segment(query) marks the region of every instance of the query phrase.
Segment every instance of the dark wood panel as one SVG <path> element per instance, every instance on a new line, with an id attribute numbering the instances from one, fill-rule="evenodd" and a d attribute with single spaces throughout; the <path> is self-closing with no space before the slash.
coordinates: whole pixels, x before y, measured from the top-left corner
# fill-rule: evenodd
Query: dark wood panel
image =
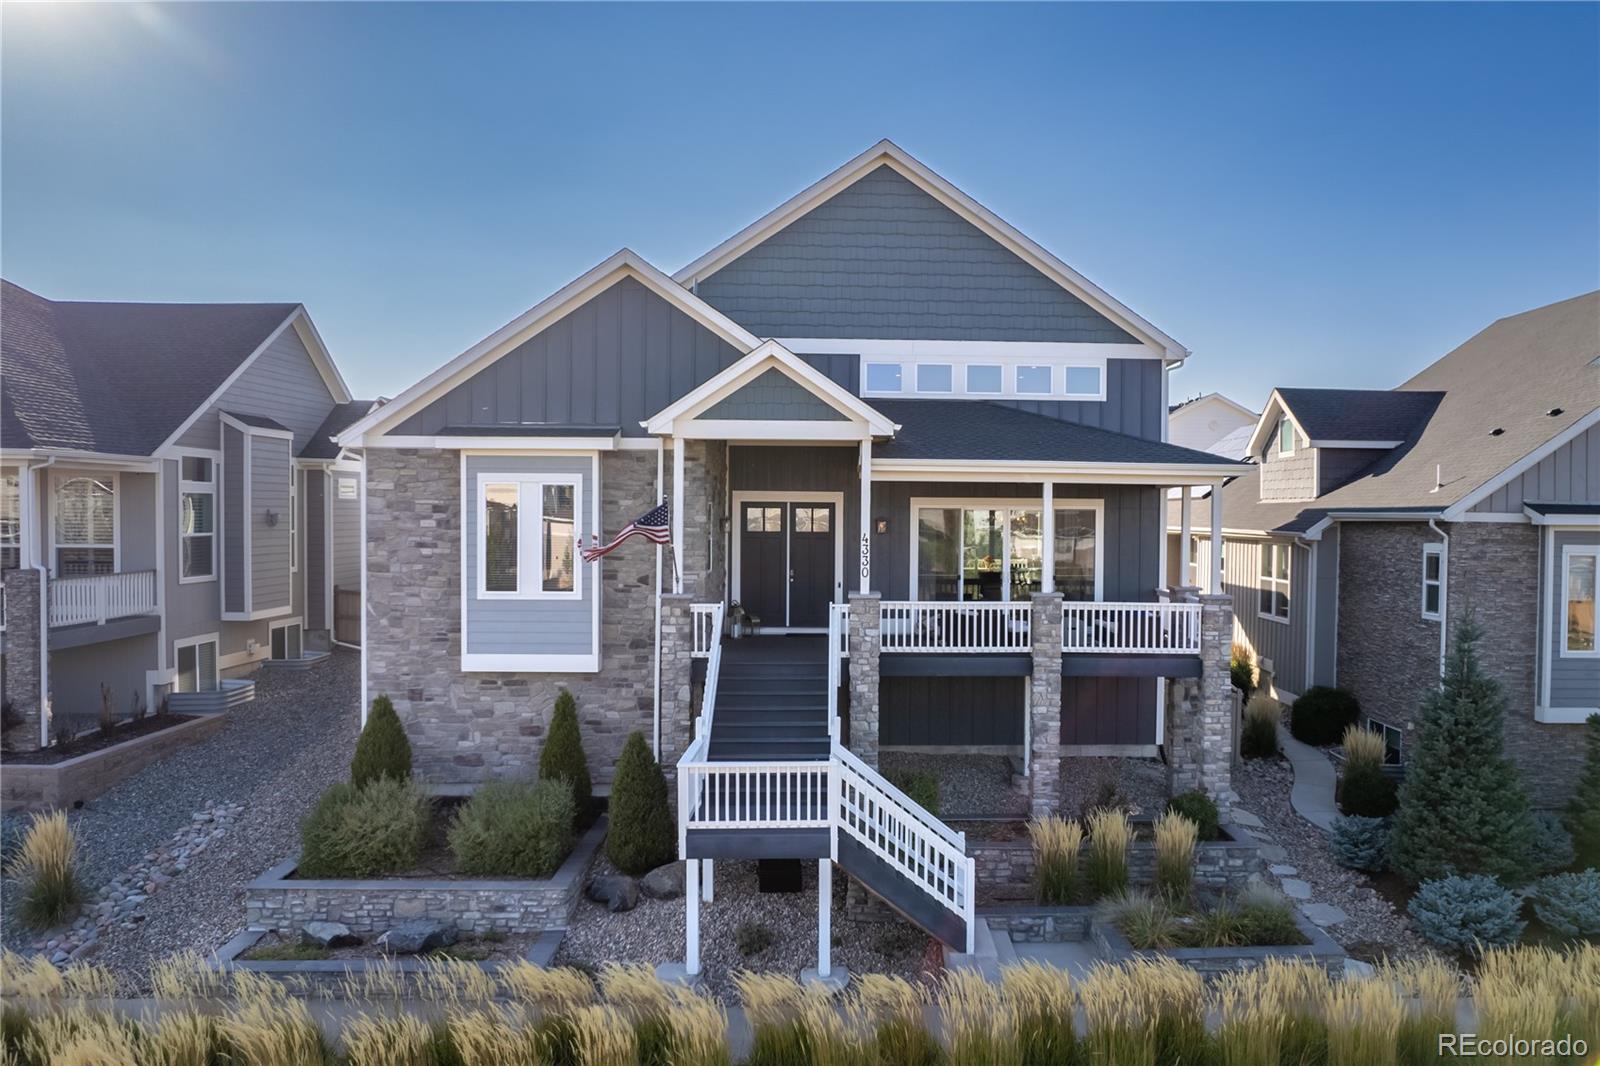
<path id="1" fill-rule="evenodd" d="M 880 680 L 880 743 L 884 745 L 919 746 L 966 746 L 1021 745 L 1023 738 L 1024 688 L 1027 679 L 1012 677 L 894 677 Z"/>
<path id="2" fill-rule="evenodd" d="M 1072 745 L 1145 745 L 1157 743 L 1155 724 L 1155 696 L 1158 682 L 1152 678 L 1106 677 L 1072 677 L 1063 680 L 1062 743 Z"/>

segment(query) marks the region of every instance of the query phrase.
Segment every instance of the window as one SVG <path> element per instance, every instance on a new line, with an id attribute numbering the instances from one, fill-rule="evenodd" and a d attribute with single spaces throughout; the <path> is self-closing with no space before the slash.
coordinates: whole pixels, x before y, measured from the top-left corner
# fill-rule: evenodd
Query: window
<path id="1" fill-rule="evenodd" d="M 0 569 L 11 569 L 20 567 L 21 530 L 20 511 L 20 484 L 18 474 L 8 473 L 0 477 Z"/>
<path id="2" fill-rule="evenodd" d="M 1054 560 L 1056 587 L 1067 601 L 1093 601 L 1099 598 L 1096 562 L 1099 550 L 1099 510 L 1090 508 L 1056 509 L 1054 536 Z"/>
<path id="3" fill-rule="evenodd" d="M 1561 647 L 1563 657 L 1587 657 L 1600 656 L 1596 643 L 1595 616 L 1597 568 L 1600 564 L 1600 546 L 1568 546 L 1563 549 L 1562 588 L 1563 605 L 1562 612 L 1563 638 Z"/>
<path id="4" fill-rule="evenodd" d="M 272 628 L 270 635 L 270 657 L 275 660 L 285 660 L 300 659 L 302 655 L 302 626 L 296 622 Z"/>
<path id="5" fill-rule="evenodd" d="M 1048 395 L 1052 390 L 1052 368 L 1048 366 L 1017 366 L 1016 371 L 1016 390 L 1017 394 Z"/>
<path id="6" fill-rule="evenodd" d="M 1294 428 L 1287 416 L 1280 418 L 1277 429 L 1278 455 L 1293 455 L 1295 448 Z"/>
<path id="7" fill-rule="evenodd" d="M 942 393 L 950 393 L 953 389 L 953 369 L 951 364 L 918 364 L 916 368 L 917 392 Z"/>
<path id="8" fill-rule="evenodd" d="M 756 532 L 781 533 L 783 529 L 783 518 L 784 510 L 781 506 L 773 507 L 752 506 L 746 508 L 745 522 L 747 531 Z"/>
<path id="9" fill-rule="evenodd" d="M 580 485 L 575 478 L 521 477 L 479 475 L 479 597 L 484 598 L 576 598 L 580 597 L 578 516 L 581 512 Z"/>
<path id="10" fill-rule="evenodd" d="M 1443 569 L 1443 546 L 1439 544 L 1424 545 L 1423 554 L 1422 595 L 1421 614 L 1424 619 L 1439 620 L 1441 616 L 1444 574 Z"/>
<path id="11" fill-rule="evenodd" d="M 867 363 L 866 368 L 866 391 L 877 393 L 900 393 L 903 389 L 901 365 L 896 363 Z"/>
<path id="12" fill-rule="evenodd" d="M 53 520 L 55 577 L 67 577 L 114 573 L 116 568 L 116 480 L 113 474 L 75 475 L 62 474 L 56 477 L 53 501 Z"/>
<path id="13" fill-rule="evenodd" d="M 174 691 L 181 692 L 193 692 L 214 691 L 218 688 L 217 667 L 217 642 L 215 637 L 180 645 L 177 649 L 177 673 Z"/>
<path id="14" fill-rule="evenodd" d="M 999 394 L 1002 390 L 1002 368 L 998 365 L 975 365 L 966 367 L 966 389 L 968 393 L 987 394 Z"/>
<path id="15" fill-rule="evenodd" d="M 184 456 L 180 462 L 180 582 L 214 580 L 216 572 L 216 556 L 215 463 L 210 457 Z"/>
<path id="16" fill-rule="evenodd" d="M 1403 735 L 1400 729 L 1369 717 L 1366 722 L 1367 731 L 1379 734 L 1383 737 L 1385 744 L 1385 750 L 1384 761 L 1385 765 L 1399 766 L 1402 762 L 1402 743 Z"/>
<path id="17" fill-rule="evenodd" d="M 1267 543 L 1261 546 L 1260 553 L 1259 593 L 1258 610 L 1261 617 L 1287 623 L 1289 619 L 1290 589 L 1290 545 Z"/>
<path id="18" fill-rule="evenodd" d="M 1041 510 L 1036 507 L 996 505 L 916 506 L 916 595 L 919 600 L 1024 601 L 1042 589 L 1046 553 Z M 1056 509 L 1054 543 L 1050 556 L 1059 589 L 1068 600 L 1095 600 L 1099 527 L 1099 508 Z"/>
<path id="19" fill-rule="evenodd" d="M 794 531 L 798 533 L 831 533 L 831 517 L 832 509 L 826 506 L 795 506 L 794 511 Z"/>
<path id="20" fill-rule="evenodd" d="M 1065 392 L 1069 397 L 1076 398 L 1099 399 L 1103 397 L 1101 368 L 1097 366 L 1070 366 L 1065 368 Z"/>

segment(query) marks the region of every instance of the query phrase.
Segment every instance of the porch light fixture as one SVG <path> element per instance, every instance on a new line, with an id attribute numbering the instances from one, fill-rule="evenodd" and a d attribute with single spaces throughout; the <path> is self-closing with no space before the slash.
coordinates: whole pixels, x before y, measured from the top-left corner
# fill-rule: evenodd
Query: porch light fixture
<path id="1" fill-rule="evenodd" d="M 279 519 L 278 513 L 268 508 L 265 513 L 264 518 L 265 524 L 270 528 L 274 528 L 277 526 Z"/>
<path id="2" fill-rule="evenodd" d="M 877 518 L 875 521 L 875 530 L 877 534 L 882 535 L 889 533 L 889 521 L 885 518 Z"/>

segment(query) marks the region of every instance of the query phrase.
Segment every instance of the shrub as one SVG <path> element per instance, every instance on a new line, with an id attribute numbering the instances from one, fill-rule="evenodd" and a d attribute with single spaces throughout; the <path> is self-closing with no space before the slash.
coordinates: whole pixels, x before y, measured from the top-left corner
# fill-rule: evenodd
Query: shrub
<path id="1" fill-rule="evenodd" d="M 1344 690 L 1322 686 L 1313 686 L 1297 699 L 1291 707 L 1290 720 L 1290 732 L 1298 740 L 1316 746 L 1325 746 L 1338 743 L 1347 727 L 1355 723 L 1359 716 L 1359 705 L 1354 696 Z"/>
<path id="2" fill-rule="evenodd" d="M 1600 872 L 1589 869 L 1578 873 L 1565 873 L 1546 876 L 1535 882 L 1527 896 L 1536 918 L 1554 931 L 1568 937 L 1600 937 Z"/>
<path id="3" fill-rule="evenodd" d="M 1099 913 L 1126 936 L 1131 946 L 1138 950 L 1172 949 L 1180 946 L 1185 931 L 1170 905 L 1163 899 L 1141 892 L 1133 892 L 1103 905 Z"/>
<path id="4" fill-rule="evenodd" d="M 1425 699 L 1417 725 L 1418 736 L 1401 789 L 1390 854 L 1392 867 L 1413 883 L 1449 876 L 1482 873 L 1515 881 L 1527 878 L 1526 845 L 1530 830 L 1527 801 L 1514 767 L 1503 755 L 1504 698 L 1499 684 L 1481 671 L 1476 653 L 1477 627 L 1469 620 L 1458 626 L 1442 685 Z"/>
<path id="5" fill-rule="evenodd" d="M 1358 725 L 1351 725 L 1346 728 L 1341 740 L 1346 770 L 1359 766 L 1383 767 L 1386 755 L 1386 747 L 1383 735 L 1363 728 Z"/>
<path id="6" fill-rule="evenodd" d="M 1197 790 L 1180 794 L 1171 798 L 1166 809 L 1168 813 L 1180 814 L 1196 825 L 1199 840 L 1208 841 L 1217 839 L 1219 835 L 1220 819 L 1218 809 L 1214 801 L 1203 792 Z"/>
<path id="7" fill-rule="evenodd" d="M 1568 832 L 1559 816 L 1546 810 L 1531 814 L 1531 828 L 1527 848 L 1531 869 L 1541 874 L 1561 872 L 1573 866 L 1576 858 L 1573 838 Z"/>
<path id="8" fill-rule="evenodd" d="M 108 738 L 112 736 L 116 722 L 115 714 L 112 704 L 112 689 L 102 682 L 100 688 L 100 707 L 98 715 L 98 727 L 101 736 Z"/>
<path id="9" fill-rule="evenodd" d="M 587 810 L 592 802 L 592 783 L 581 739 L 575 699 L 568 690 L 562 689 L 557 697 L 548 733 L 539 760 L 539 776 L 541 780 L 561 780 L 568 783 L 574 803 L 579 811 Z"/>
<path id="10" fill-rule="evenodd" d="M 562 779 L 528 782 L 494 782 L 483 785 L 459 811 L 447 837 L 463 874 L 548 879 L 572 851 L 576 806 L 570 785 Z"/>
<path id="11" fill-rule="evenodd" d="M 1480 951 L 1480 945 L 1489 947 L 1511 945 L 1519 939 L 1526 925 L 1518 916 L 1520 908 L 1517 898 L 1490 877 L 1474 875 L 1465 877 L 1451 876 L 1422 883 L 1407 908 L 1423 938 L 1440 947 L 1464 954 Z"/>
<path id="12" fill-rule="evenodd" d="M 940 801 L 940 791 L 938 779 L 932 774 L 927 772 L 909 772 L 890 775 L 890 781 L 913 801 L 935 816 L 939 815 Z"/>
<path id="13" fill-rule="evenodd" d="M 610 820 L 606 840 L 607 854 L 613 864 L 626 874 L 641 874 L 676 859 L 676 829 L 668 804 L 665 778 L 642 733 L 635 731 L 629 737 L 617 763 L 610 802 Z"/>
<path id="14" fill-rule="evenodd" d="M 1081 902 L 1084 896 L 1081 868 L 1082 825 L 1076 820 L 1065 820 L 1054 814 L 1030 821 L 1028 826 L 1035 863 L 1035 882 L 1038 901 L 1046 905 L 1069 905 Z"/>
<path id="15" fill-rule="evenodd" d="M 735 932 L 735 944 L 740 954 L 745 957 L 756 955 L 770 947 L 777 939 L 776 933 L 768 926 L 756 922 L 746 921 L 737 926 Z"/>
<path id="16" fill-rule="evenodd" d="M 408 780 L 411 775 L 412 753 L 404 729 L 388 695 L 380 694 L 373 701 L 365 724 L 360 734 L 351 766 L 351 783 L 359 788 L 380 777 L 386 776 L 398 781 Z"/>
<path id="17" fill-rule="evenodd" d="M 1372 873 L 1381 872 L 1387 868 L 1390 828 L 1388 820 L 1384 818 L 1356 815 L 1346 815 L 1333 819 L 1329 844 L 1336 860 L 1343 867 Z"/>
<path id="18" fill-rule="evenodd" d="M 1600 714 L 1588 716 L 1585 723 L 1586 752 L 1584 765 L 1576 791 L 1568 807 L 1566 825 L 1573 838 L 1577 865 L 1585 867 L 1600 867 Z"/>
<path id="19" fill-rule="evenodd" d="M 1276 757 L 1279 752 L 1277 729 L 1281 717 L 1278 702 L 1266 693 L 1258 693 L 1251 697 L 1245 709 L 1240 744 L 1241 755 L 1248 759 Z"/>
<path id="20" fill-rule="evenodd" d="M 1230 679 L 1233 686 L 1242 693 L 1242 698 L 1248 702 L 1256 688 L 1257 675 L 1252 663 L 1249 649 L 1242 644 L 1236 642 L 1232 644 L 1230 658 Z"/>
<path id="21" fill-rule="evenodd" d="M 1397 805 L 1397 789 L 1393 780 L 1383 773 L 1381 766 L 1363 761 L 1346 767 L 1341 781 L 1339 793 L 1339 809 L 1346 815 L 1374 818 L 1386 818 L 1393 814 Z"/>
<path id="22" fill-rule="evenodd" d="M 1122 896 L 1126 892 L 1128 880 L 1127 851 L 1133 835 L 1126 814 L 1122 809 L 1101 809 L 1088 816 L 1089 848 L 1088 881 L 1095 898 Z"/>
<path id="23" fill-rule="evenodd" d="M 382 775 L 361 788 L 351 783 L 338 783 L 328 789 L 301 823 L 301 853 L 297 873 L 306 878 L 360 878 L 395 872 L 415 864 L 427 833 L 430 808 L 427 798 L 410 782 Z"/>
<path id="24" fill-rule="evenodd" d="M 1197 827 L 1193 821 L 1176 812 L 1168 812 L 1158 819 L 1154 824 L 1155 886 L 1159 894 L 1170 901 L 1180 903 L 1187 900 L 1192 886 L 1194 858 L 1197 836 Z"/>
<path id="25" fill-rule="evenodd" d="M 1235 905 L 1247 931 L 1247 943 L 1256 946 L 1281 945 L 1300 945 L 1308 942 L 1297 924 L 1294 906 L 1277 891 L 1265 885 L 1258 885 L 1244 892 L 1237 900 Z"/>
<path id="26" fill-rule="evenodd" d="M 10 864 L 7 872 L 21 883 L 23 895 L 19 910 L 25 924 L 38 930 L 61 924 L 74 914 L 83 898 L 83 892 L 76 875 L 77 841 L 64 812 L 34 814 L 17 854 Z"/>

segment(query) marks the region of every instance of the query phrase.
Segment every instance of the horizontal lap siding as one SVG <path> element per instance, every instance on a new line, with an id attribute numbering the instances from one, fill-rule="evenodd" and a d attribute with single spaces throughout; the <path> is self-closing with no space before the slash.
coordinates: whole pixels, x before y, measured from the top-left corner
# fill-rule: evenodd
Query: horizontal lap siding
<path id="1" fill-rule="evenodd" d="M 1273 660 L 1273 678 L 1277 687 L 1299 695 L 1308 687 L 1306 672 L 1307 629 L 1311 582 L 1308 551 L 1291 544 L 1290 595 L 1290 616 L 1287 624 L 1261 617 L 1259 611 L 1259 574 L 1261 541 L 1225 540 L 1224 591 L 1234 599 L 1235 639 L 1241 639 L 1252 649 L 1256 662 L 1265 657 Z"/>
<path id="2" fill-rule="evenodd" d="M 327 525 L 326 476 L 324 471 L 318 469 L 305 471 L 303 477 L 305 520 L 304 524 L 306 609 L 304 622 L 306 630 L 319 630 L 331 627 L 331 621 L 326 617 L 327 607 L 326 597 L 327 563 L 326 540 Z"/>
<path id="3" fill-rule="evenodd" d="M 1482 513 L 1520 513 L 1525 503 L 1581 502 L 1600 503 L 1600 425 L 1590 428 L 1493 493 L 1471 510 Z"/>
<path id="4" fill-rule="evenodd" d="M 1022 745 L 1025 678 L 950 677 L 934 678 L 892 677 L 882 679 L 880 693 L 880 744 L 887 746 L 952 746 L 956 747 Z"/>
<path id="5" fill-rule="evenodd" d="M 1106 677 L 1102 678 L 1063 678 L 1061 740 L 1062 744 L 1078 746 L 1109 745 L 1152 745 L 1158 743 L 1156 732 L 1156 704 L 1157 678 Z"/>
<path id="6" fill-rule="evenodd" d="M 229 425 L 221 429 L 222 465 L 221 505 L 223 606 L 226 611 L 235 612 L 245 610 L 244 578 L 246 561 L 244 539 L 244 434 Z"/>
<path id="7" fill-rule="evenodd" d="M 278 336 L 177 443 L 186 447 L 213 449 L 219 448 L 219 412 L 226 411 L 270 417 L 294 433 L 294 452 L 299 454 L 328 415 L 335 401 L 295 329 L 291 326 Z"/>
<path id="8" fill-rule="evenodd" d="M 251 440 L 250 454 L 251 480 L 250 526 L 251 532 L 251 611 L 258 611 L 291 606 L 291 534 L 289 517 L 291 464 L 288 439 L 255 435 Z M 269 524 L 268 513 L 275 516 L 276 524 Z"/>

